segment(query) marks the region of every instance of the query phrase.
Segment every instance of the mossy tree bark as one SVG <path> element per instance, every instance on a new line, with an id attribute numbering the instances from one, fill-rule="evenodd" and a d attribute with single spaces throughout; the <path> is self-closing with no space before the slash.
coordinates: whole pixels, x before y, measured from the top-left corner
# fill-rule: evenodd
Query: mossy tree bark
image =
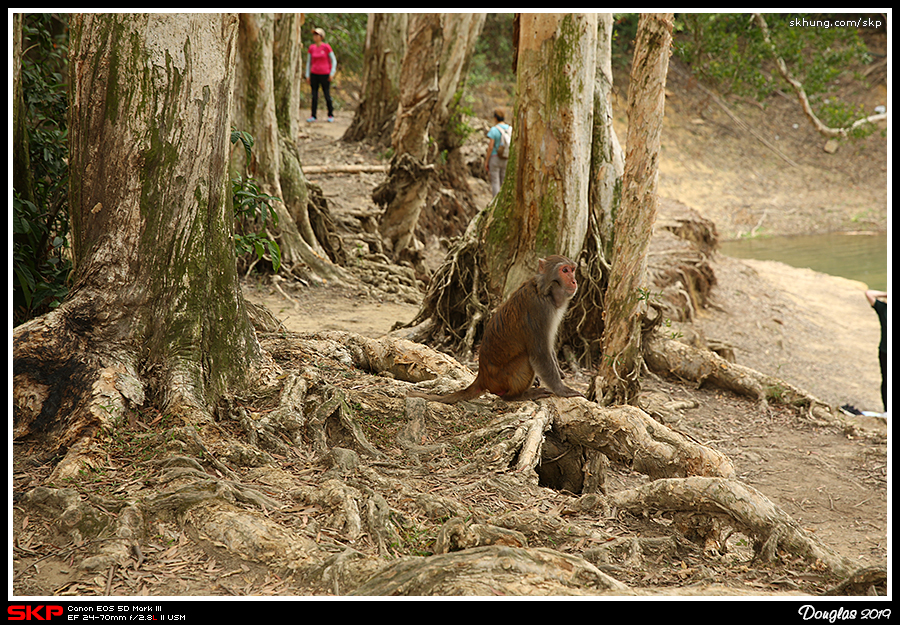
<path id="1" fill-rule="evenodd" d="M 592 79 L 596 70 L 597 38 L 597 14 L 552 14 L 521 14 L 518 18 L 517 92 L 519 96 L 513 122 L 513 152 L 508 163 L 508 177 L 485 223 L 482 236 L 490 263 L 489 272 L 493 285 L 505 297 L 535 272 L 538 257 L 559 253 L 574 260 L 579 257 L 588 224 L 587 207 L 593 114 Z"/>
<path id="2" fill-rule="evenodd" d="M 535 273 L 540 256 L 559 253 L 578 261 L 588 229 L 588 197 L 594 117 L 593 81 L 584 77 L 595 77 L 598 42 L 598 19 L 596 15 L 560 14 L 523 14 L 518 17 L 517 101 L 507 176 L 499 194 L 471 222 L 433 278 L 416 323 L 430 320 L 416 338 L 461 354 L 471 354 L 482 333 L 492 307 Z"/>
<path id="3" fill-rule="evenodd" d="M 175 15 L 75 14 L 71 18 L 70 71 L 70 198 L 75 274 L 70 296 L 58 309 L 13 330 L 14 438 L 49 456 L 66 454 L 53 473 L 55 478 L 71 477 L 92 460 L 92 439 L 99 430 L 115 428 L 132 408 L 149 400 L 162 410 L 192 421 L 207 415 L 223 393 L 246 384 L 262 354 L 248 319 L 236 274 L 228 164 L 234 62 L 238 19 L 234 14 Z"/>

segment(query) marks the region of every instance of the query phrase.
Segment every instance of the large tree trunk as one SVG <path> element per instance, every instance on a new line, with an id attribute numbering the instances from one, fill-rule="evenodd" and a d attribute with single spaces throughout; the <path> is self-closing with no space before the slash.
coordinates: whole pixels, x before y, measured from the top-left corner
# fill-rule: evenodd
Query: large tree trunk
<path id="1" fill-rule="evenodd" d="M 76 274 L 70 297 L 60 308 L 14 329 L 14 439 L 35 444 L 48 454 L 69 453 L 55 469 L 54 479 L 74 475 L 91 457 L 91 438 L 102 428 L 116 428 L 130 407 L 141 405 L 147 397 L 165 412 L 190 418 L 205 414 L 226 390 L 246 383 L 262 353 L 248 320 L 236 275 L 231 204 L 227 172 L 237 19 L 234 14 L 174 15 L 75 14 L 71 17 L 70 72 L 70 205 Z"/>
<path id="2" fill-rule="evenodd" d="M 513 125 L 513 149 L 508 166 L 510 173 L 483 231 L 491 278 L 506 296 L 534 272 L 539 256 L 557 253 L 577 260 L 584 240 L 588 221 L 587 207 L 593 112 L 592 82 L 583 78 L 595 75 L 597 42 L 597 14 L 520 14 L 517 66 L 517 108 Z"/>
<path id="3" fill-rule="evenodd" d="M 517 90 L 519 94 L 513 132 L 508 175 L 499 194 L 470 224 L 432 280 L 416 324 L 428 319 L 433 323 L 422 327 L 419 339 L 462 354 L 470 354 L 481 335 L 492 305 L 515 289 L 536 271 L 538 257 L 559 253 L 577 260 L 586 235 L 593 98 L 583 96 L 594 84 L 583 80 L 584 75 L 594 76 L 597 44 L 597 19 L 595 15 L 538 14 L 520 16 Z"/>
<path id="4" fill-rule="evenodd" d="M 366 141 L 381 147 L 389 147 L 399 101 L 401 68 L 407 45 L 408 13 L 369 13 L 364 54 L 363 94 L 352 123 L 343 136 L 344 141 Z"/>
<path id="5" fill-rule="evenodd" d="M 646 315 L 649 293 L 647 289 L 647 251 L 658 208 L 657 186 L 659 149 L 665 102 L 665 84 L 673 23 L 671 14 L 645 14 L 640 17 L 629 89 L 629 121 L 621 206 L 617 215 L 612 250 L 612 268 L 605 300 L 604 357 L 600 362 L 599 373 L 602 383 L 596 382 L 591 392 L 604 405 L 635 403 L 640 390 L 639 379 L 642 364 L 641 339 L 642 321 Z"/>

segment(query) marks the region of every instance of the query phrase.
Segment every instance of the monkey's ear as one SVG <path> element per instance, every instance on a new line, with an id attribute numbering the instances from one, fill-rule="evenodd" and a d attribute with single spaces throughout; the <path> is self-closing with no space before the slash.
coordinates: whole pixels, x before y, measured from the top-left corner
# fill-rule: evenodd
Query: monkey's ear
<path id="1" fill-rule="evenodd" d="M 539 258 L 538 261 L 538 272 L 543 274 L 545 271 L 547 262 L 545 258 Z"/>

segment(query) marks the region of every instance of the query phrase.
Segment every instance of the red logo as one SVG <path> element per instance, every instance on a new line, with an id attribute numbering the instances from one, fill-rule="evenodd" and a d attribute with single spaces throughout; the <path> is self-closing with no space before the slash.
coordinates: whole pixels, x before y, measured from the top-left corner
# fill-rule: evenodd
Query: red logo
<path id="1" fill-rule="evenodd" d="M 62 616 L 64 613 L 63 607 L 59 605 L 39 605 L 35 606 L 29 605 L 9 605 L 7 610 L 8 614 L 8 620 L 49 620 L 54 616 Z"/>

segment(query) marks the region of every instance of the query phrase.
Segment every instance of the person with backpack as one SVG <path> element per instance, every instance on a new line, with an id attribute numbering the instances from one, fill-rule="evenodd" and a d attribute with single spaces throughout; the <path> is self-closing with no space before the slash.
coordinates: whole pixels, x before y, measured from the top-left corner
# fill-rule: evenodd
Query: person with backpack
<path id="1" fill-rule="evenodd" d="M 504 122 L 504 111 L 498 107 L 493 113 L 496 124 L 488 131 L 487 136 L 491 141 L 485 157 L 485 168 L 489 175 L 493 195 L 496 196 L 499 192 L 505 176 L 509 153 L 512 131 L 511 126 Z"/>

